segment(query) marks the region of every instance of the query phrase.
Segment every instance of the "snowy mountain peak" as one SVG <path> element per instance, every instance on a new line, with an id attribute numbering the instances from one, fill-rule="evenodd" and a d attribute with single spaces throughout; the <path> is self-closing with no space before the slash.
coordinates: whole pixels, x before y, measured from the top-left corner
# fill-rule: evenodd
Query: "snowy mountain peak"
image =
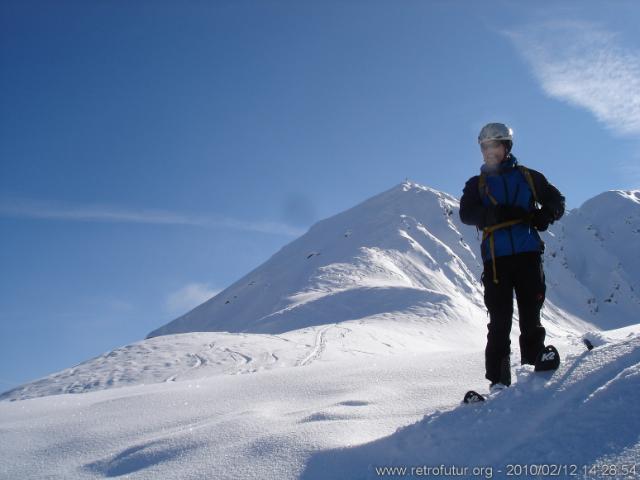
<path id="1" fill-rule="evenodd" d="M 265 263 L 207 302 L 149 335 L 153 336 L 196 331 L 212 331 L 280 333 L 308 326 L 415 310 L 420 311 L 429 319 L 448 302 L 467 304 L 476 312 L 483 301 L 475 279 L 479 265 L 476 255 L 464 239 L 465 234 L 476 232 L 458 221 L 458 200 L 447 194 L 412 182 L 406 181 L 347 210 L 313 225 L 306 234 L 284 247 Z"/>
<path id="2" fill-rule="evenodd" d="M 640 190 L 611 190 L 602 193 L 584 202 L 578 210 L 581 214 L 590 216 L 597 220 L 608 220 L 621 215 L 637 213 L 640 211 Z"/>
<path id="3" fill-rule="evenodd" d="M 345 211 L 316 223 L 307 233 L 284 247 L 266 262 L 209 301 L 153 332 L 149 336 L 204 331 L 279 333 L 315 325 L 411 312 L 421 318 L 439 317 L 453 305 L 468 305 L 465 309 L 479 315 L 484 311 L 480 273 L 479 236 L 475 228 L 461 224 L 458 213 L 459 201 L 454 196 L 407 180 Z M 640 304 L 639 261 L 631 245 L 640 238 L 640 191 L 607 191 L 584 203 L 543 235 L 547 245 L 550 309 L 580 330 L 582 319 L 594 326 L 613 328 L 627 325 Z M 604 283 L 594 271 L 611 271 L 601 263 L 619 265 Z M 458 314 L 450 313 L 446 321 L 464 320 Z"/>
<path id="4" fill-rule="evenodd" d="M 553 233 L 547 241 L 546 269 L 551 299 L 565 310 L 588 321 L 601 328 L 617 328 L 634 323 L 640 308 L 640 258 L 637 253 L 640 242 L 640 190 L 611 190 L 591 198 L 578 208 L 571 211 L 557 224 L 551 228 Z"/>
<path id="5" fill-rule="evenodd" d="M 406 192 L 410 191 L 423 192 L 428 192 L 432 193 L 437 196 L 450 196 L 444 192 L 439 191 L 430 187 L 426 186 L 420 184 L 407 179 L 406 181 L 401 183 L 399 186 L 402 190 Z"/>
<path id="6" fill-rule="evenodd" d="M 640 190 L 615 190 L 615 192 L 628 199 L 636 203 L 640 204 Z"/>

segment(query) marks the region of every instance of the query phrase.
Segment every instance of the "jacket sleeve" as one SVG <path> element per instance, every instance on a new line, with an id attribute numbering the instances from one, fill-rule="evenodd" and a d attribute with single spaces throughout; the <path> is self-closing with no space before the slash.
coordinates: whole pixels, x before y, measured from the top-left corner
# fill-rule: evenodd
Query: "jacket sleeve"
<path id="1" fill-rule="evenodd" d="M 531 172 L 538 199 L 542 206 L 542 209 L 549 213 L 551 223 L 558 220 L 563 216 L 565 209 L 565 198 L 555 186 L 548 182 L 544 175 L 534 170 L 530 170 Z"/>
<path id="2" fill-rule="evenodd" d="M 475 226 L 481 230 L 486 224 L 486 216 L 487 210 L 481 200 L 478 188 L 478 175 L 470 179 L 466 182 L 460 202 L 460 208 L 459 213 L 461 221 L 465 224 Z"/>

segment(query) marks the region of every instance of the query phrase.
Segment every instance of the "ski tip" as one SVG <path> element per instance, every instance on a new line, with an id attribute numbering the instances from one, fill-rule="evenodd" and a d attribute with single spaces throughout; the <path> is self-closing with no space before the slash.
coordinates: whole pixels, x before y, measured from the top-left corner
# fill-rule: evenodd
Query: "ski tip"
<path id="1" fill-rule="evenodd" d="M 560 361 L 560 356 L 558 350 L 552 345 L 548 345 L 539 353 L 535 363 L 534 369 L 536 372 L 545 371 L 555 370 L 559 367 Z"/>
<path id="2" fill-rule="evenodd" d="M 588 350 L 591 351 L 594 347 L 594 346 L 591 341 L 587 338 L 585 338 L 584 337 L 583 342 Z"/>
<path id="3" fill-rule="evenodd" d="M 472 390 L 469 390 L 465 395 L 463 401 L 463 403 L 468 404 L 481 402 L 485 401 L 485 400 L 484 396 Z"/>

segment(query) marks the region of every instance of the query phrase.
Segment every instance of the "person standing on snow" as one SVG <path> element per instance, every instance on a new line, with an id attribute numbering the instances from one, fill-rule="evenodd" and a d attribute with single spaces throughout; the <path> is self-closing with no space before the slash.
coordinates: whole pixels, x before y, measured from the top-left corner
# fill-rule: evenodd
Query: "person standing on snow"
<path id="1" fill-rule="evenodd" d="M 481 250 L 484 266 L 482 277 L 485 304 L 490 316 L 485 354 L 486 377 L 491 383 L 491 390 L 511 385 L 510 360 L 510 337 L 513 309 L 513 293 L 515 289 L 519 312 L 521 363 L 536 365 L 536 370 L 557 369 L 560 357 L 554 347 L 544 345 L 546 332 L 540 321 L 540 311 L 545 299 L 546 288 L 542 260 L 545 245 L 538 234 L 564 215 L 565 200 L 561 193 L 539 172 L 520 166 L 511 151 L 513 144 L 513 130 L 501 123 L 490 123 L 482 128 L 478 140 L 484 160 L 480 175 L 472 177 L 466 182 L 460 204 L 460 218 L 463 223 L 475 226 L 483 231 Z"/>

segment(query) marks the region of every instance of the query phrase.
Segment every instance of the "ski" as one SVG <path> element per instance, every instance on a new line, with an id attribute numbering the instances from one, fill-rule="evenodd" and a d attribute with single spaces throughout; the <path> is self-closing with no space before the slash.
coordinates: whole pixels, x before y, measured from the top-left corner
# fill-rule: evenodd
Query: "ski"
<path id="1" fill-rule="evenodd" d="M 463 403 L 467 404 L 483 402 L 485 401 L 485 397 L 483 395 L 476 392 L 472 390 L 469 390 L 465 395 L 463 401 Z"/>
<path id="2" fill-rule="evenodd" d="M 482 402 L 490 399 L 494 397 L 504 390 L 510 387 L 505 385 L 501 385 L 496 388 L 491 387 L 488 394 L 484 395 L 477 392 L 473 390 L 468 391 L 465 395 L 463 399 L 463 403 L 468 404 Z"/>
<path id="3" fill-rule="evenodd" d="M 559 368 L 560 360 L 560 356 L 558 350 L 552 345 L 547 345 L 544 349 L 538 356 L 534 368 L 534 372 L 542 372 L 553 371 Z M 492 391 L 487 395 L 483 395 L 473 390 L 467 391 L 463 399 L 463 403 L 466 404 L 478 403 L 483 402 L 506 388 L 507 387 Z M 584 337 L 583 342 L 586 348 L 590 351 L 595 347 L 590 340 Z"/>
<path id="4" fill-rule="evenodd" d="M 542 371 L 546 371 L 555 370 L 559 367 L 560 361 L 560 356 L 558 350 L 552 345 L 548 345 L 539 353 L 537 358 L 535 364 L 534 370 L 537 372 Z"/>

